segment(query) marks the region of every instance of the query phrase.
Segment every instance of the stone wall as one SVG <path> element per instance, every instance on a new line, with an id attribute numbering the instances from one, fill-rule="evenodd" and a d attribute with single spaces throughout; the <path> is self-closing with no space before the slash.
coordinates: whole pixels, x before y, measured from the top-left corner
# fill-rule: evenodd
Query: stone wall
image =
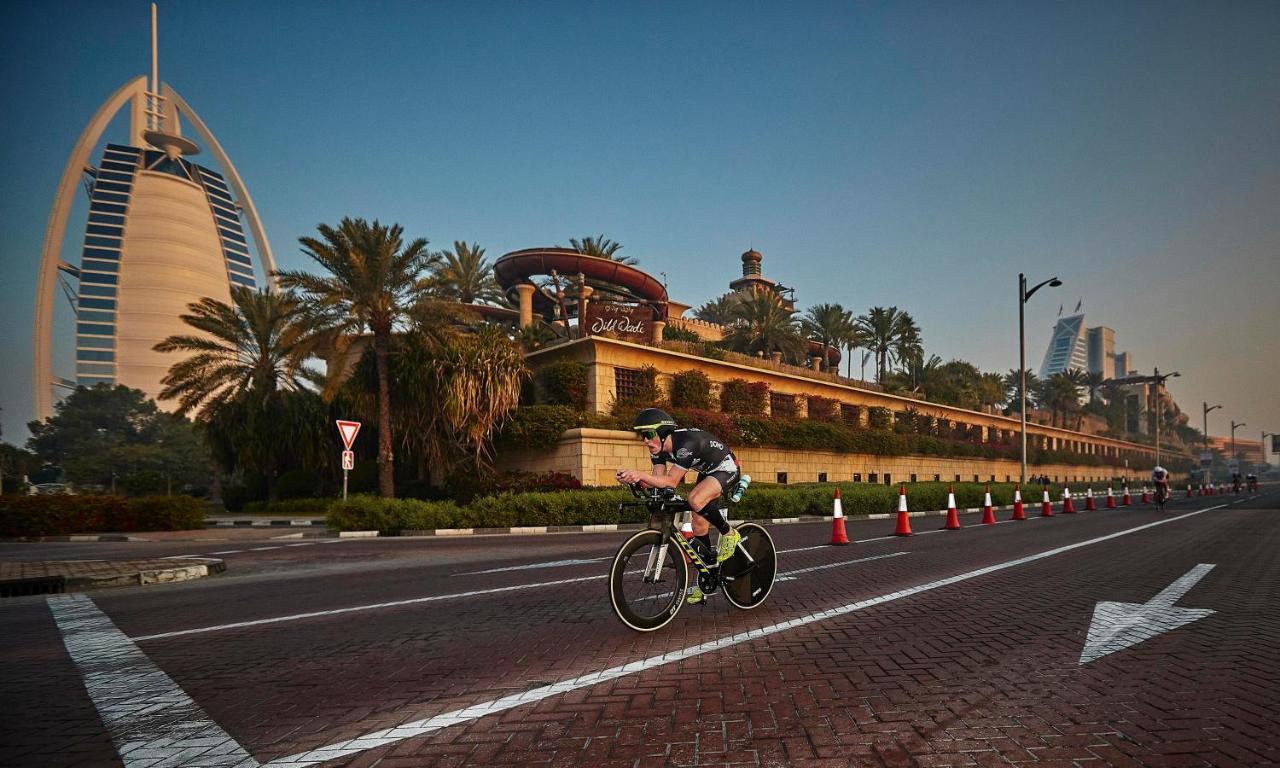
<path id="1" fill-rule="evenodd" d="M 970 481 L 1017 481 L 1020 470 L 1020 462 L 1003 459 L 953 458 L 918 456 L 885 456 L 745 447 L 733 449 L 744 469 L 757 482 L 772 483 L 781 481 L 780 473 L 785 473 L 788 484 L 819 481 L 823 473 L 829 482 L 854 480 L 893 484 L 915 480 Z M 612 485 L 618 468 L 647 468 L 650 464 L 648 452 L 630 432 L 582 428 L 567 431 L 554 449 L 535 451 L 508 451 L 498 456 L 498 466 L 505 470 L 536 472 L 554 471 L 572 474 L 586 485 Z M 1047 475 L 1055 482 L 1104 483 L 1115 478 L 1139 481 L 1146 477 L 1146 472 L 1126 471 L 1124 467 L 1065 465 L 1028 465 L 1028 475 Z"/>

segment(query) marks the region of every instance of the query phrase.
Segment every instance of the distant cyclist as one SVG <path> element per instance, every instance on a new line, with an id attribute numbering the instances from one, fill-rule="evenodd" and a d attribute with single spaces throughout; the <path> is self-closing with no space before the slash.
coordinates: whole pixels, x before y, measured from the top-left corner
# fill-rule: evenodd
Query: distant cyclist
<path id="1" fill-rule="evenodd" d="M 651 487 L 676 489 L 687 471 L 699 472 L 695 484 L 685 498 L 693 514 L 693 534 L 708 550 L 712 551 L 709 529 L 713 524 L 720 534 L 716 561 L 720 563 L 731 557 L 741 539 L 740 534 L 728 524 L 717 501 L 726 491 L 733 492 L 740 483 L 744 486 L 750 480 L 742 475 L 736 457 L 724 442 L 704 430 L 693 428 L 678 428 L 674 419 L 668 413 L 656 408 L 647 408 L 638 413 L 631 428 L 638 433 L 651 455 L 652 473 L 620 469 L 616 476 L 622 483 L 638 483 Z M 703 602 L 704 596 L 700 588 L 695 587 L 687 600 L 691 603 Z"/>
<path id="2" fill-rule="evenodd" d="M 1152 472 L 1152 482 L 1156 487 L 1157 498 L 1163 500 L 1170 498 L 1170 477 L 1168 471 L 1161 466 L 1157 465 Z"/>

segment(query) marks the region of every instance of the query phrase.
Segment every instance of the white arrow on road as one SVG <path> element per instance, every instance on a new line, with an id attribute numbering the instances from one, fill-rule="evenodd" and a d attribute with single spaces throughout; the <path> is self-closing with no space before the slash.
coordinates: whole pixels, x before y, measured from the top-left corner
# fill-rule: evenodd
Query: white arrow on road
<path id="1" fill-rule="evenodd" d="M 1127 648 L 1215 613 L 1212 609 L 1177 608 L 1173 605 L 1213 568 L 1215 564 L 1198 564 L 1145 604 L 1114 602 L 1099 602 L 1095 609 L 1085 645 L 1078 663 L 1082 665 L 1111 653 Z"/>

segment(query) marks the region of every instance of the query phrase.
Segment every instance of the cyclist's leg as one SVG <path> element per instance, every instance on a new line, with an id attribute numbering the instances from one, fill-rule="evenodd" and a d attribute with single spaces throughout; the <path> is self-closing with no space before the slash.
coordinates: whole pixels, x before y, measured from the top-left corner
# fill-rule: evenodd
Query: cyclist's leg
<path id="1" fill-rule="evenodd" d="M 729 532 L 728 522 L 721 513 L 717 502 L 723 492 L 722 482 L 713 475 L 702 476 L 686 498 L 690 508 L 693 512 L 693 526 L 695 535 L 699 534 L 700 528 L 702 533 L 708 533 L 711 525 L 715 526 L 722 535 Z"/>

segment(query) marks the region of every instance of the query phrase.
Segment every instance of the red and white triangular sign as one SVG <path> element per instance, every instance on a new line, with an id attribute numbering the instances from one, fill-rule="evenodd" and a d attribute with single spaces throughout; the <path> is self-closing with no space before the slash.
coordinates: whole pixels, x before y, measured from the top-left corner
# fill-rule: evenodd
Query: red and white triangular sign
<path id="1" fill-rule="evenodd" d="M 353 443 L 361 427 L 361 422 L 337 420 L 336 423 L 341 435 L 343 441 L 347 450 L 350 450 Z"/>

